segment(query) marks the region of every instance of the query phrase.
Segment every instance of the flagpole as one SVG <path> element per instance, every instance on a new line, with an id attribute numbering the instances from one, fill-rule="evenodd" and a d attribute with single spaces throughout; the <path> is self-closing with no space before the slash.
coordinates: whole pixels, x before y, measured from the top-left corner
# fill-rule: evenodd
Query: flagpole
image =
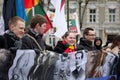
<path id="1" fill-rule="evenodd" d="M 36 15 L 35 14 L 34 9 L 34 5 L 32 8 L 32 16 Z"/>
<path id="2" fill-rule="evenodd" d="M 69 0 L 67 0 L 67 27 L 69 31 Z"/>

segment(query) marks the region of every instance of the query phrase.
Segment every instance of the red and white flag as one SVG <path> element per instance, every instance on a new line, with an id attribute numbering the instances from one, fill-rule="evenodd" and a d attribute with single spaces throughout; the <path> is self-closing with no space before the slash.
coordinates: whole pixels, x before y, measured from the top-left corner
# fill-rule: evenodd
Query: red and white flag
<path id="1" fill-rule="evenodd" d="M 67 28 L 67 24 L 65 16 L 65 9 L 64 11 L 65 4 L 65 0 L 51 0 L 51 2 L 55 8 L 55 13 L 53 19 L 53 27 L 56 27 L 56 30 L 55 35 L 60 38 L 61 38 L 61 37 L 68 29 Z"/>

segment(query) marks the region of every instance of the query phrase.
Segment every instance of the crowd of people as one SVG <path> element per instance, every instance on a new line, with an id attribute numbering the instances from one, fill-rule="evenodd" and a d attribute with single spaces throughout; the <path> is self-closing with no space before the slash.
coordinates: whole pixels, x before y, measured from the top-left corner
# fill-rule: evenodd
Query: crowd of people
<path id="1" fill-rule="evenodd" d="M 57 52 L 55 53 L 61 54 L 65 56 L 67 56 L 69 53 L 77 51 L 82 50 L 90 51 L 99 50 L 103 53 L 111 52 L 111 53 L 116 55 L 118 58 L 116 64 L 117 62 L 116 69 L 116 73 L 119 78 L 120 76 L 120 67 L 119 69 L 120 63 L 120 35 L 117 35 L 113 40 L 111 43 L 111 45 L 108 45 L 104 47 L 102 45 L 103 43 L 101 38 L 100 37 L 96 37 L 94 29 L 89 27 L 84 29 L 83 34 L 83 36 L 79 39 L 79 43 L 76 42 L 76 34 L 72 31 L 67 31 L 62 37 L 56 44 L 53 48 L 53 46 L 50 46 L 45 43 L 44 36 L 43 36 L 45 33 L 47 21 L 46 20 L 43 16 L 36 14 L 38 15 L 33 16 L 30 23 L 30 27 L 25 31 L 25 21 L 19 17 L 17 16 L 15 16 L 9 20 L 9 30 L 5 31 L 5 33 L 4 34 L 0 36 L 0 47 L 1 51 L 3 49 L 11 51 L 8 53 L 11 55 L 7 55 L 7 58 L 9 57 L 9 59 L 7 59 L 4 62 L 2 57 L 1 59 L 1 52 L 0 55 L 0 80 L 8 80 L 8 71 L 10 67 L 13 63 L 13 61 L 16 55 L 16 51 L 19 49 L 24 50 L 30 49 L 35 50 L 36 53 L 39 54 L 39 52 L 47 50 Z"/>

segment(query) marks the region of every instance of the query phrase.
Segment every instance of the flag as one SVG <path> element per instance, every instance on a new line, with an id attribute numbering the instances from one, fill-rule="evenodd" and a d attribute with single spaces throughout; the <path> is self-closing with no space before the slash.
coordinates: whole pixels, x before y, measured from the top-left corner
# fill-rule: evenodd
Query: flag
<path id="1" fill-rule="evenodd" d="M 78 34 L 82 35 L 81 34 L 80 27 L 78 19 L 79 19 L 77 13 L 74 13 L 76 21 L 76 26 Z"/>
<path id="2" fill-rule="evenodd" d="M 33 15 L 33 13 L 34 1 L 32 0 L 24 0 L 24 5 L 26 12 L 27 19 L 26 20 L 26 25 L 27 27 L 30 23 L 30 21 Z"/>
<path id="3" fill-rule="evenodd" d="M 4 0 L 3 5 L 3 14 L 2 12 L 4 21 L 5 26 L 5 30 L 9 29 L 8 25 L 8 21 L 14 16 L 16 15 L 15 12 L 15 1 L 13 0 Z"/>
<path id="4" fill-rule="evenodd" d="M 9 19 L 10 19 L 14 16 L 18 16 L 24 19 L 26 23 L 26 25 L 27 27 L 30 23 L 30 21 L 33 15 L 34 16 L 36 14 L 40 14 L 44 16 L 46 18 L 47 22 L 46 31 L 50 28 L 52 28 L 52 26 L 51 22 L 48 17 L 43 8 L 41 4 L 41 0 L 4 0 L 3 9 L 3 17 L 5 25 L 5 30 L 9 29 L 8 28 L 8 23 Z"/>
<path id="5" fill-rule="evenodd" d="M 69 29 L 70 31 L 74 31 L 76 34 L 81 35 L 79 24 L 78 17 L 77 13 L 76 12 L 72 14 L 71 19 L 69 19 Z"/>
<path id="6" fill-rule="evenodd" d="M 25 20 L 26 20 L 27 17 L 26 16 L 24 5 L 24 1 L 22 0 L 16 0 L 16 16 L 18 16 Z"/>
<path id="7" fill-rule="evenodd" d="M 33 15 L 34 16 L 36 14 L 40 14 L 44 16 L 46 18 L 47 22 L 46 28 L 47 27 L 45 32 L 49 30 L 48 29 L 52 28 L 52 26 L 51 22 L 43 8 L 42 3 L 41 5 L 41 1 L 37 0 L 24 0 L 24 5 L 26 10 L 27 18 L 26 25 L 29 25 L 30 23 L 30 21 Z"/>
<path id="8" fill-rule="evenodd" d="M 62 35 L 68 30 L 67 27 L 67 22 L 66 22 L 64 9 L 65 5 L 65 0 L 51 0 L 51 2 L 55 8 L 55 12 L 53 20 L 53 27 L 56 27 L 56 30 L 55 35 L 60 38 L 61 38 Z"/>

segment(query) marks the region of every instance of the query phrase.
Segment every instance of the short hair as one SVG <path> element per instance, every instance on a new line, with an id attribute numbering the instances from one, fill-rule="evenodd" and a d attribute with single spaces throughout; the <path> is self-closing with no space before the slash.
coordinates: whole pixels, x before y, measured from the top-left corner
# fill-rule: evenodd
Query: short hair
<path id="1" fill-rule="evenodd" d="M 11 18 L 8 23 L 9 26 L 12 25 L 16 26 L 18 21 L 20 21 L 24 22 L 24 19 L 21 18 L 17 16 L 15 16 Z"/>
<path id="2" fill-rule="evenodd" d="M 47 23 L 47 21 L 44 16 L 37 14 L 36 15 L 32 17 L 30 24 L 30 27 L 34 29 L 37 23 L 39 23 L 40 26 L 45 23 Z"/>
<path id="3" fill-rule="evenodd" d="M 94 29 L 89 27 L 87 28 L 85 28 L 83 34 L 84 36 L 85 34 L 88 35 L 90 30 L 93 31 L 94 31 Z"/>

